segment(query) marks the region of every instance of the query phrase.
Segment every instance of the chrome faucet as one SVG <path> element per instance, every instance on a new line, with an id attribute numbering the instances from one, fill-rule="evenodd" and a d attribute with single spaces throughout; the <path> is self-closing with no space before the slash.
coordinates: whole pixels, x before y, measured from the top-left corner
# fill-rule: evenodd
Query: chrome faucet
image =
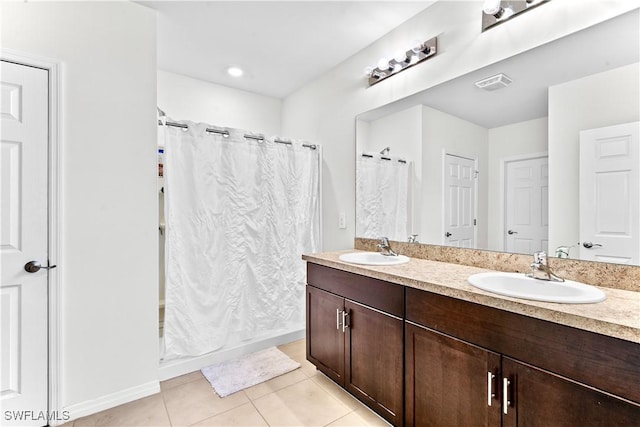
<path id="1" fill-rule="evenodd" d="M 580 241 L 579 243 L 569 246 L 558 246 L 555 251 L 555 256 L 558 258 L 569 258 L 571 249 L 580 245 Z"/>
<path id="2" fill-rule="evenodd" d="M 417 236 L 418 238 L 418 234 L 413 234 L 408 237 L 408 243 L 418 243 Z"/>
<path id="3" fill-rule="evenodd" d="M 390 246 L 389 239 L 386 237 L 382 237 L 381 236 L 380 241 L 377 246 L 380 250 L 381 254 L 387 256 L 397 256 L 398 254 L 393 251 Z"/>
<path id="4" fill-rule="evenodd" d="M 540 280 L 560 282 L 564 282 L 564 279 L 561 278 L 553 273 L 550 268 L 548 263 L 547 254 L 543 251 L 533 253 L 534 261 L 530 266 L 531 268 L 531 272 L 526 274 L 527 277 L 529 277 Z"/>

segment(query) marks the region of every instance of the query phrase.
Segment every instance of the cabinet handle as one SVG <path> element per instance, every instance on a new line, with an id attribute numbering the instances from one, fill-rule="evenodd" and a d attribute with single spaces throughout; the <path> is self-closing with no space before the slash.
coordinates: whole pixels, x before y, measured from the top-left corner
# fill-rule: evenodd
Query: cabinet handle
<path id="1" fill-rule="evenodd" d="M 495 377 L 495 376 L 492 372 L 488 372 L 487 375 L 487 391 L 488 395 L 487 399 L 488 406 L 491 407 L 492 405 L 492 400 L 495 396 L 495 394 L 493 391 L 493 384 Z"/>
<path id="2" fill-rule="evenodd" d="M 508 413 L 508 407 L 511 403 L 511 402 L 508 397 L 508 390 L 511 383 L 508 378 L 503 378 L 503 412 L 506 416 Z"/>
<path id="3" fill-rule="evenodd" d="M 342 310 L 342 332 L 345 333 L 347 328 L 349 327 L 346 323 L 346 319 L 349 315 L 350 314 Z"/>
<path id="4" fill-rule="evenodd" d="M 336 329 L 339 330 L 340 330 L 340 310 L 338 307 L 336 310 Z"/>

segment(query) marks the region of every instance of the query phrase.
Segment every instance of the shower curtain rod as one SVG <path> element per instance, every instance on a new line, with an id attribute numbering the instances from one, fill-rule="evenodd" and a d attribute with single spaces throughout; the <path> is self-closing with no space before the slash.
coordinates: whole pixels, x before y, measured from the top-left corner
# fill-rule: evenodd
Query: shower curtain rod
<path id="1" fill-rule="evenodd" d="M 158 119 L 158 125 L 163 127 L 163 125 L 185 129 L 188 129 L 188 125 L 180 123 L 174 122 L 164 122 Z M 230 133 L 226 130 L 222 130 L 210 128 L 206 128 L 205 131 L 209 133 L 214 133 L 222 135 L 228 137 Z M 245 134 L 244 137 L 246 139 L 251 139 L 256 140 L 260 142 L 264 141 L 265 137 L 261 135 L 255 135 Z M 291 141 L 282 140 L 275 138 L 274 142 L 288 145 L 292 145 Z M 304 144 L 303 142 L 302 146 L 310 149 L 314 150 L 318 147 L 314 144 Z"/>
<path id="2" fill-rule="evenodd" d="M 370 154 L 366 154 L 364 153 L 363 152 L 362 157 L 371 158 L 375 157 L 374 156 Z M 392 159 L 388 157 L 381 156 L 381 159 L 391 161 Z M 396 160 L 400 163 L 406 164 L 406 160 L 400 159 Z"/>

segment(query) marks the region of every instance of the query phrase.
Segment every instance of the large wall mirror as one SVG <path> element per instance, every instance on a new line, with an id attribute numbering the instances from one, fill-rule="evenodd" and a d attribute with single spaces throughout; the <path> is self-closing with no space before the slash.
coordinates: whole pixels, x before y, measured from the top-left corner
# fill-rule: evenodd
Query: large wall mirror
<path id="1" fill-rule="evenodd" d="M 422 243 L 530 254 L 541 249 L 555 256 L 640 265 L 640 156 L 637 138 L 640 126 L 640 17 L 638 9 L 388 105 L 359 115 L 356 122 L 356 236 L 404 241 L 413 234 Z"/>

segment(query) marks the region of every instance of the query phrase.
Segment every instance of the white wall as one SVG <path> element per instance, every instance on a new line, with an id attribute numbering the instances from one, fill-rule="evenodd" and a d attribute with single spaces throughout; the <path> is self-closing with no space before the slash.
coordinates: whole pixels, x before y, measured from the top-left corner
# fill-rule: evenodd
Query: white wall
<path id="1" fill-rule="evenodd" d="M 155 13 L 139 5 L 127 2 L 79 2 L 5 3 L 1 7 L 2 47 L 50 58 L 62 62 L 61 108 L 62 192 L 61 254 L 58 260 L 62 300 L 61 352 L 63 369 L 61 373 L 61 409 L 70 410 L 73 417 L 157 391 L 158 357 L 158 262 L 156 172 L 156 38 Z"/>
<path id="2" fill-rule="evenodd" d="M 475 247 L 486 248 L 487 242 L 487 180 L 482 178 L 487 170 L 487 146 L 488 134 L 487 129 L 427 106 L 423 106 L 423 150 L 422 154 L 423 176 L 423 188 L 421 212 L 421 224 L 422 236 L 420 240 L 427 243 L 442 244 L 444 239 L 444 213 L 443 198 L 444 184 L 443 180 L 444 172 L 444 153 L 453 154 L 477 160 L 477 167 L 480 172 L 476 197 L 478 207 L 477 226 L 478 239 Z"/>
<path id="3" fill-rule="evenodd" d="M 549 249 L 562 245 L 570 245 L 580 241 L 579 228 L 579 131 L 584 130 L 631 122 L 640 120 L 640 67 L 638 63 L 597 74 L 549 88 L 549 202 L 550 208 Z"/>
<path id="4" fill-rule="evenodd" d="M 260 95 L 215 84 L 164 71 L 158 70 L 157 80 L 158 90 L 158 106 L 170 117 L 175 120 L 188 120 L 196 122 L 202 122 L 217 126 L 237 128 L 256 133 L 262 133 L 268 136 L 277 135 L 290 138 L 297 138 L 297 135 L 281 135 L 282 100 Z"/>
<path id="5" fill-rule="evenodd" d="M 410 160 L 419 157 L 421 151 L 420 147 L 421 141 L 421 127 L 422 117 L 420 105 L 391 114 L 370 122 L 370 132 L 369 137 L 358 141 L 357 149 L 359 154 L 364 151 L 378 152 L 387 147 L 391 149 L 388 155 L 395 157 L 400 157 Z"/>
<path id="6" fill-rule="evenodd" d="M 504 234 L 500 227 L 500 219 L 503 214 L 501 210 L 501 159 L 528 154 L 547 152 L 548 148 L 548 119 L 544 117 L 527 121 L 494 128 L 488 130 L 488 246 L 489 250 L 503 250 L 504 244 Z"/>
<path id="7" fill-rule="evenodd" d="M 552 1 L 484 33 L 480 33 L 482 1 L 440 1 L 317 79 L 284 99 L 282 132 L 323 144 L 323 187 L 324 245 L 326 250 L 352 248 L 355 229 L 355 118 L 359 114 L 416 93 L 481 67 L 491 64 L 623 13 L 637 7 L 634 3 L 624 0 L 583 0 L 578 8 L 572 1 Z M 411 68 L 372 87 L 367 87 L 362 72 L 365 67 L 414 39 L 425 39 L 438 35 L 439 53 L 424 63 Z M 344 230 L 338 229 L 338 215 L 341 211 L 347 213 L 348 227 Z"/>

